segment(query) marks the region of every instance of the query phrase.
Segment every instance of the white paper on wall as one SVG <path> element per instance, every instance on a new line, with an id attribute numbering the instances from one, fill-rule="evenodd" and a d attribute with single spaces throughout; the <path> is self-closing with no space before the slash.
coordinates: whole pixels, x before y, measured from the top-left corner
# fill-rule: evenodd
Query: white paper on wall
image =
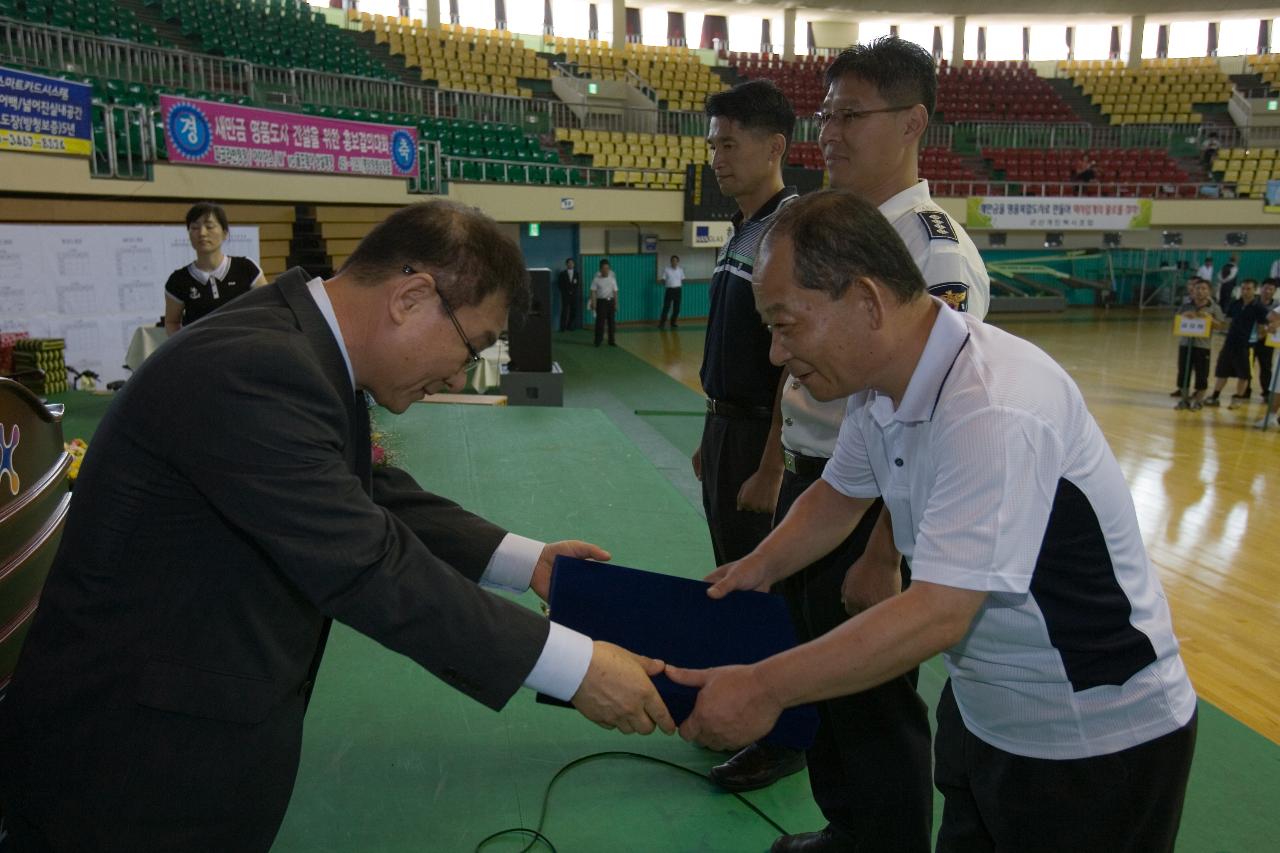
<path id="1" fill-rule="evenodd" d="M 65 363 L 79 371 L 90 369 L 98 373 L 103 383 L 129 376 L 122 363 L 135 329 L 144 325 L 153 325 L 164 315 L 164 284 L 171 272 L 195 260 L 184 226 L 128 225 L 0 225 L 0 331 L 27 331 L 34 337 L 65 337 Z M 259 262 L 258 227 L 233 225 L 223 249 L 227 255 L 245 256 Z"/>

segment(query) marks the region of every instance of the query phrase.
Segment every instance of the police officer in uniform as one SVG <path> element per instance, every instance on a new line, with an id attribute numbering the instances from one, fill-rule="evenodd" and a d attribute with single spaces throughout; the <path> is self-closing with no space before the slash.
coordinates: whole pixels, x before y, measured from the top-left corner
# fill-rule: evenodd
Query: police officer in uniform
<path id="1" fill-rule="evenodd" d="M 876 205 L 903 240 L 932 294 L 954 309 L 984 317 L 989 303 L 989 280 L 982 260 L 970 237 L 931 200 L 927 183 L 917 176 L 919 146 L 937 97 L 933 59 L 916 45 L 893 37 L 845 50 L 826 71 L 828 94 L 821 117 L 821 140 L 832 187 L 848 190 Z M 812 792 L 829 825 L 821 831 L 782 836 L 773 847 L 774 851 L 921 851 L 929 849 L 932 806 L 929 727 L 925 705 L 916 692 L 917 669 L 872 690 L 819 703 L 819 736 L 807 755 Z M 888 516 L 877 503 L 839 548 L 779 585 L 790 606 L 801 643 L 823 635 L 854 613 L 896 593 L 909 578 L 892 541 Z M 834 449 L 845 406 L 843 399 L 820 403 L 789 375 L 781 399 L 781 433 L 785 470 L 774 523 L 780 522 L 793 502 L 819 478 Z M 754 769 L 758 776 L 735 778 L 742 790 L 764 786 L 778 777 L 757 761 L 745 761 L 755 744 L 733 759 Z"/>

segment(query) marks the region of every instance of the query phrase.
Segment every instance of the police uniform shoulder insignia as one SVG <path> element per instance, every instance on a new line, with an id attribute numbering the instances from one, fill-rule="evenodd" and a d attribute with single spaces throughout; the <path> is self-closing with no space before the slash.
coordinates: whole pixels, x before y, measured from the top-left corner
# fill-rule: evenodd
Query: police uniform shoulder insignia
<path id="1" fill-rule="evenodd" d="M 917 211 L 918 216 L 922 222 L 928 236 L 931 240 L 942 239 L 959 243 L 959 239 L 947 215 L 941 210 Z"/>
<path id="2" fill-rule="evenodd" d="M 963 312 L 967 312 L 967 300 L 969 285 L 959 282 L 947 282 L 928 286 L 928 292 L 942 300 L 952 309 Z"/>

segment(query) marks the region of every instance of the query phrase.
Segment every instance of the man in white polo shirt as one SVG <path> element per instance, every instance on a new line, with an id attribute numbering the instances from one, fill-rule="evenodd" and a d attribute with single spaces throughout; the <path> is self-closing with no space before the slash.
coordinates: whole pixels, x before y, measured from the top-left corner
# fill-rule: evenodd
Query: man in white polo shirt
<path id="1" fill-rule="evenodd" d="M 946 801 L 937 850 L 1173 850 L 1194 745 L 1196 700 L 1174 638 L 1167 603 L 1142 542 L 1131 495 L 1110 449 L 1071 378 L 1037 347 L 931 300 L 900 238 L 872 206 L 849 193 L 826 191 L 802 198 L 782 212 L 765 239 L 755 285 L 757 307 L 772 330 L 772 356 L 820 400 L 850 396 L 835 454 L 823 474 L 754 553 L 711 574 L 713 599 L 738 589 L 764 589 L 826 553 L 851 531 L 878 495 L 892 513 L 895 544 L 912 564 L 913 584 L 810 643 L 753 665 L 701 671 L 667 669 L 674 681 L 702 688 L 694 712 L 680 729 L 683 737 L 714 748 L 732 748 L 764 735 L 784 708 L 869 689 L 942 652 L 951 677 L 938 707 L 935 780 Z"/>
<path id="2" fill-rule="evenodd" d="M 685 275 L 678 256 L 674 255 L 670 257 L 670 265 L 661 271 L 660 278 L 664 286 L 664 296 L 658 328 L 663 328 L 667 321 L 669 314 L 671 330 L 677 328 L 677 321 L 680 309 L 682 293 L 682 287 Z"/>

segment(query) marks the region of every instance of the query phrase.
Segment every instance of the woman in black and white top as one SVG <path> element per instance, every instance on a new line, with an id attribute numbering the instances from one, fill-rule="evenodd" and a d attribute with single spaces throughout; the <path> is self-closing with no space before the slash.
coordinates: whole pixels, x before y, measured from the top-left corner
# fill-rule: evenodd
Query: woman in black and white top
<path id="1" fill-rule="evenodd" d="M 199 319 L 229 301 L 266 282 L 260 267 L 251 259 L 224 255 L 222 247 L 230 231 L 226 214 L 220 205 L 210 202 L 202 202 L 193 206 L 185 216 L 189 239 L 197 255 L 194 262 L 173 272 L 165 284 L 166 304 L 164 323 L 169 334 Z"/>

